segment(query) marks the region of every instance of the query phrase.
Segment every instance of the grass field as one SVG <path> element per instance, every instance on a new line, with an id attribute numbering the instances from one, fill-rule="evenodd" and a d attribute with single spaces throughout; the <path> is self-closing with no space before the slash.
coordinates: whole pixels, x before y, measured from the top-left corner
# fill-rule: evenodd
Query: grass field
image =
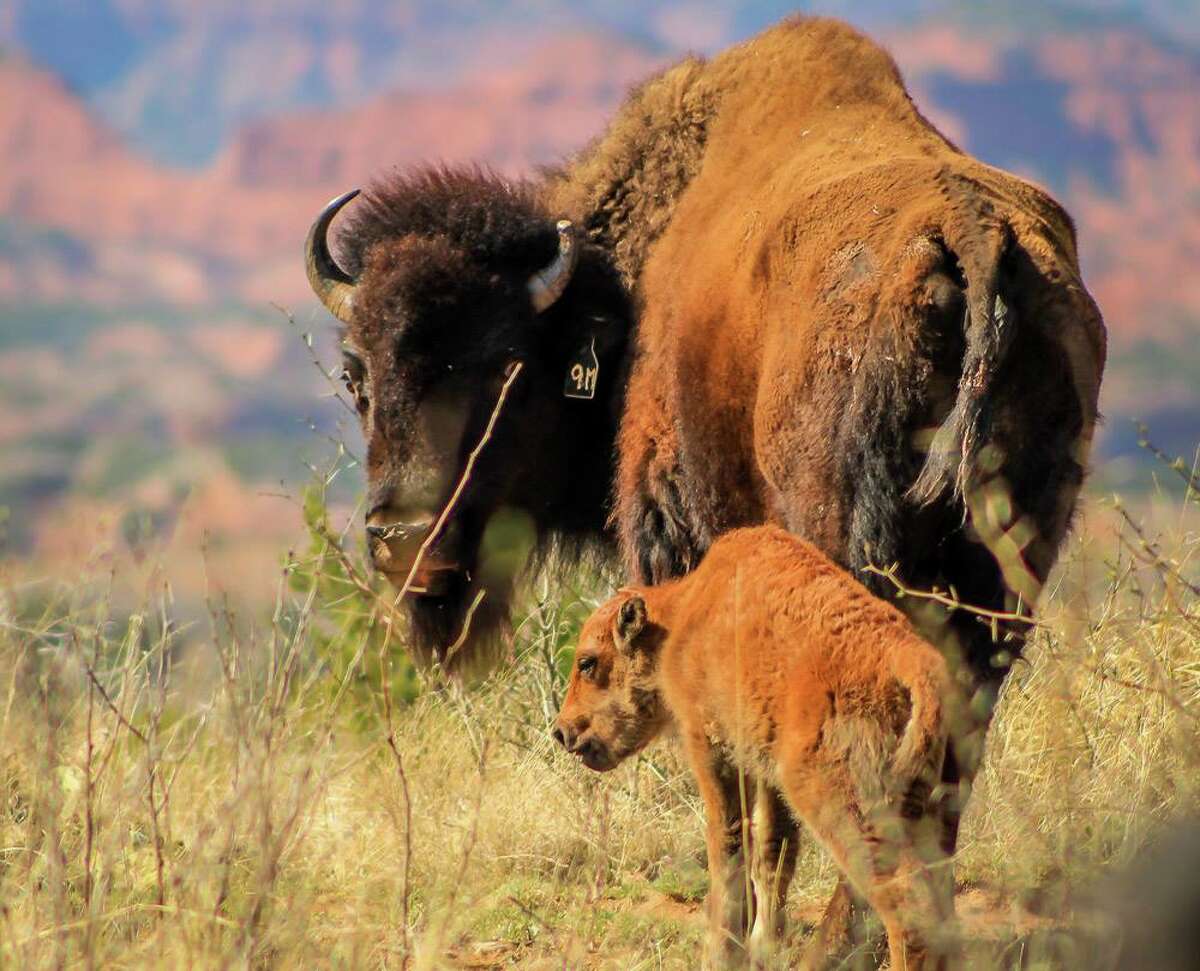
<path id="1" fill-rule="evenodd" d="M 701 808 L 679 755 L 665 743 L 603 778 L 589 773 L 554 748 L 547 730 L 562 693 L 574 633 L 605 584 L 581 573 L 573 584 L 535 580 L 508 664 L 469 691 L 408 668 L 380 601 L 362 587 L 355 558 L 341 555 L 318 528 L 309 551 L 286 565 L 272 616 L 259 622 L 237 616 L 214 595 L 206 627 L 178 625 L 165 576 L 156 576 L 138 610 L 117 616 L 104 577 L 76 577 L 60 586 L 7 584 L 0 610 L 0 967 L 697 968 L 705 888 Z M 973 967 L 1103 968 L 1116 934 L 1103 917 L 1107 880 L 1153 842 L 1168 821 L 1195 811 L 1200 783 L 1200 597 L 1194 584 L 1197 505 L 1191 496 L 1158 517 L 1162 540 L 1113 509 L 1090 509 L 1043 607 L 1044 624 L 1007 684 L 965 824 L 958 865 L 959 909 Z M 834 871 L 819 849 L 805 845 L 791 899 L 792 932 L 780 966 L 793 963 L 833 884 Z"/>

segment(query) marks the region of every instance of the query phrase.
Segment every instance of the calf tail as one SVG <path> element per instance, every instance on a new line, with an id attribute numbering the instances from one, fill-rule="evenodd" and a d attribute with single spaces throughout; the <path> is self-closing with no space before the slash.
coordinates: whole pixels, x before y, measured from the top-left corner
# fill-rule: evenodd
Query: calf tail
<path id="1" fill-rule="evenodd" d="M 910 715 L 892 759 L 889 773 L 896 794 L 901 800 L 901 814 L 907 818 L 917 818 L 925 813 L 933 790 L 940 778 L 947 745 L 947 728 L 941 686 L 937 679 L 923 678 L 907 685 L 911 706 Z"/>
<path id="2" fill-rule="evenodd" d="M 1013 245 L 1011 231 L 1003 225 L 984 228 L 973 225 L 964 230 L 959 219 L 944 229 L 945 244 L 957 259 L 966 283 L 965 348 L 955 404 L 935 434 L 922 468 L 909 494 L 924 505 L 933 502 L 949 490 L 959 496 L 964 496 L 977 463 L 990 464 L 982 454 L 987 443 L 994 403 L 994 382 L 1012 344 L 1017 324 L 1008 255 Z"/>

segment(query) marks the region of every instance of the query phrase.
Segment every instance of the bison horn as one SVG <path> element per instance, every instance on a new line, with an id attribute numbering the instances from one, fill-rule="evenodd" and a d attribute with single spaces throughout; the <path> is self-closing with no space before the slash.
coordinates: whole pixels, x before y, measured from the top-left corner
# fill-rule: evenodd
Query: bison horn
<path id="1" fill-rule="evenodd" d="M 535 311 L 540 313 L 552 306 L 562 294 L 569 283 L 578 261 L 579 249 L 575 228 L 570 220 L 559 220 L 556 227 L 559 239 L 558 253 L 550 264 L 531 275 L 527 284 Z"/>
<path id="2" fill-rule="evenodd" d="M 327 236 L 328 229 L 338 212 L 359 194 L 360 190 L 354 189 L 339 196 L 328 203 L 311 227 L 306 240 L 306 269 L 309 282 L 314 292 L 333 316 L 344 323 L 349 322 L 351 314 L 356 284 L 356 280 L 339 267 L 329 251 Z"/>

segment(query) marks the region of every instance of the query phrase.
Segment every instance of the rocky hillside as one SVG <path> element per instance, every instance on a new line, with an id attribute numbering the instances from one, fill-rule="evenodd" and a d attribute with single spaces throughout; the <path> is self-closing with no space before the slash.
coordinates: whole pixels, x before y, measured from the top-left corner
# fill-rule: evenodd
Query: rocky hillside
<path id="1" fill-rule="evenodd" d="M 962 33 L 1027 42 L 1049 33 L 1077 34 L 1103 25 L 1145 30 L 1195 45 L 1200 39 L 1198 0 L 1018 0 L 1003 4 L 982 4 L 974 0 L 763 0 L 498 0 L 484 4 L 463 0 L 143 0 L 7 0 L 0 8 L 0 45 L 18 49 L 65 78 L 106 122 L 159 161 L 193 166 L 209 162 L 245 123 L 303 108 L 346 108 L 391 89 L 449 87 L 481 69 L 512 64 L 514 45 L 569 31 L 606 32 L 638 41 L 665 55 L 691 49 L 707 53 L 748 35 L 798 9 L 842 16 L 877 33 L 918 22 L 958 26 Z"/>
<path id="2" fill-rule="evenodd" d="M 585 31 L 555 6 L 513 4 L 510 22 L 432 14 L 416 2 L 389 6 L 396 19 L 367 32 L 372 0 L 313 4 L 309 21 L 269 1 L 206 5 L 95 0 L 91 35 L 119 38 L 72 59 L 70 81 L 44 62 L 70 60 L 47 34 L 51 17 L 82 9 L 64 0 L 15 1 L 0 18 L 0 37 L 22 45 L 0 61 L 0 370 L 0 504 L 37 512 L 15 518 L 23 544 L 55 549 L 64 501 L 90 522 L 121 520 L 134 536 L 174 528 L 184 508 L 257 509 L 265 492 L 309 475 L 299 457 L 316 439 L 307 420 L 330 432 L 338 412 L 318 401 L 324 385 L 270 303 L 290 306 L 305 327 L 327 328 L 304 284 L 298 249 L 311 215 L 333 194 L 394 166 L 430 160 L 476 161 L 516 176 L 576 149 L 600 128 L 627 88 L 686 47 L 713 48 L 746 29 L 768 6 L 743 3 L 715 14 L 698 4 L 660 4 L 640 20 L 621 2 Z M 1077 219 L 1087 281 L 1098 297 L 1112 334 L 1101 484 L 1130 486 L 1133 416 L 1146 418 L 1171 450 L 1188 451 L 1200 438 L 1200 276 L 1200 47 L 1162 39 L 1155 23 L 1132 23 L 1117 0 L 1104 20 L 1073 23 L 1066 3 L 1034 33 L 957 16 L 878 32 L 896 55 L 923 110 L 968 151 L 1049 185 Z M 145 126 L 170 133 L 189 109 L 172 94 L 200 75 L 253 107 L 236 126 L 225 116 L 202 166 L 166 165 L 145 138 Z M 272 47 L 244 57 L 245 74 L 230 73 L 203 51 L 234 51 L 223 40 L 236 23 L 250 46 L 269 35 Z M 343 37 L 306 52 L 307 73 L 275 56 L 290 30 L 301 38 Z M 389 75 L 381 66 L 396 37 L 443 64 L 406 62 Z M 131 84 L 147 98 L 135 124 L 122 122 L 111 98 Z M 181 45 L 197 57 L 193 74 L 151 67 Z M 294 516 L 253 514 L 260 538 L 267 522 L 283 531 Z M 298 81 L 278 96 L 297 77 L 319 78 L 320 98 Z M 240 535 L 240 512 L 222 526 L 230 538 Z M 469 36 L 475 45 L 460 56 L 447 53 Z"/>
<path id="3" fill-rule="evenodd" d="M 293 252 L 311 214 L 326 197 L 392 166 L 439 159 L 478 161 L 514 175 L 562 156 L 596 133 L 626 88 L 667 60 L 662 53 L 616 35 L 569 33 L 499 41 L 479 51 L 477 70 L 444 87 L 388 90 L 344 110 L 314 109 L 273 116 L 242 126 L 207 167 L 196 172 L 157 165 L 127 146 L 62 80 L 20 56 L 0 61 L 0 226 L 0 294 L 58 300 L 68 288 L 89 300 L 158 299 L 194 303 L 214 298 L 295 303 L 305 297 Z M 949 25 L 895 31 L 885 37 L 905 71 L 919 103 L 962 146 L 990 162 L 1044 181 L 1063 199 L 1079 223 L 1086 271 L 1119 342 L 1188 344 L 1200 320 L 1200 279 L 1194 273 L 1200 240 L 1200 53 L 1116 26 L 1073 35 L 1055 33 L 1027 43 L 986 38 Z"/>
<path id="4" fill-rule="evenodd" d="M 256 122 L 241 128 L 210 166 L 200 172 L 159 166 L 129 148 L 60 78 L 18 56 L 0 61 L 0 206 L 0 299 L 63 299 L 68 278 L 73 297 L 105 302 L 153 299 L 187 303 L 216 299 L 295 303 L 308 298 L 296 249 L 314 212 L 329 196 L 398 164 L 440 160 L 475 161 L 515 175 L 568 154 L 599 130 L 627 88 L 664 62 L 639 45 L 608 36 L 571 33 L 514 46 L 509 61 L 436 91 L 389 91 L 347 110 L 316 109 Z M 483 61 L 499 65 L 499 53 L 484 54 Z"/>

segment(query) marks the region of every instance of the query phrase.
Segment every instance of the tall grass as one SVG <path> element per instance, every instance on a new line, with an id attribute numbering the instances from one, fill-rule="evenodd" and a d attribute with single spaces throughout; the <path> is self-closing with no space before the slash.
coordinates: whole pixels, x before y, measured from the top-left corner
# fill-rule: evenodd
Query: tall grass
<path id="1" fill-rule="evenodd" d="M 204 628 L 185 628 L 176 621 L 165 577 L 134 613 L 116 617 L 104 582 L 7 588 L 0 606 L 0 967 L 113 967 L 487 967 L 692 968 L 698 964 L 704 888 L 701 809 L 679 755 L 665 744 L 605 777 L 593 776 L 554 750 L 547 731 L 561 696 L 572 638 L 606 583 L 585 573 L 574 583 L 535 581 L 507 665 L 472 689 L 404 666 L 400 632 L 360 567 L 311 503 L 312 548 L 283 567 L 272 616 L 250 625 L 213 598 Z M 1200 592 L 1194 582 L 1196 504 L 1190 497 L 1162 540 L 1123 510 L 1091 511 L 1043 608 L 1044 623 L 1005 688 L 964 828 L 959 866 L 966 934 L 987 944 L 976 956 L 981 966 L 1031 966 L 1098 967 L 1105 942 L 1080 916 L 1099 877 L 1129 861 L 1172 819 L 1195 812 L 1200 781 Z M 806 845 L 791 900 L 795 928 L 785 960 L 793 960 L 835 876 L 821 851 Z"/>

